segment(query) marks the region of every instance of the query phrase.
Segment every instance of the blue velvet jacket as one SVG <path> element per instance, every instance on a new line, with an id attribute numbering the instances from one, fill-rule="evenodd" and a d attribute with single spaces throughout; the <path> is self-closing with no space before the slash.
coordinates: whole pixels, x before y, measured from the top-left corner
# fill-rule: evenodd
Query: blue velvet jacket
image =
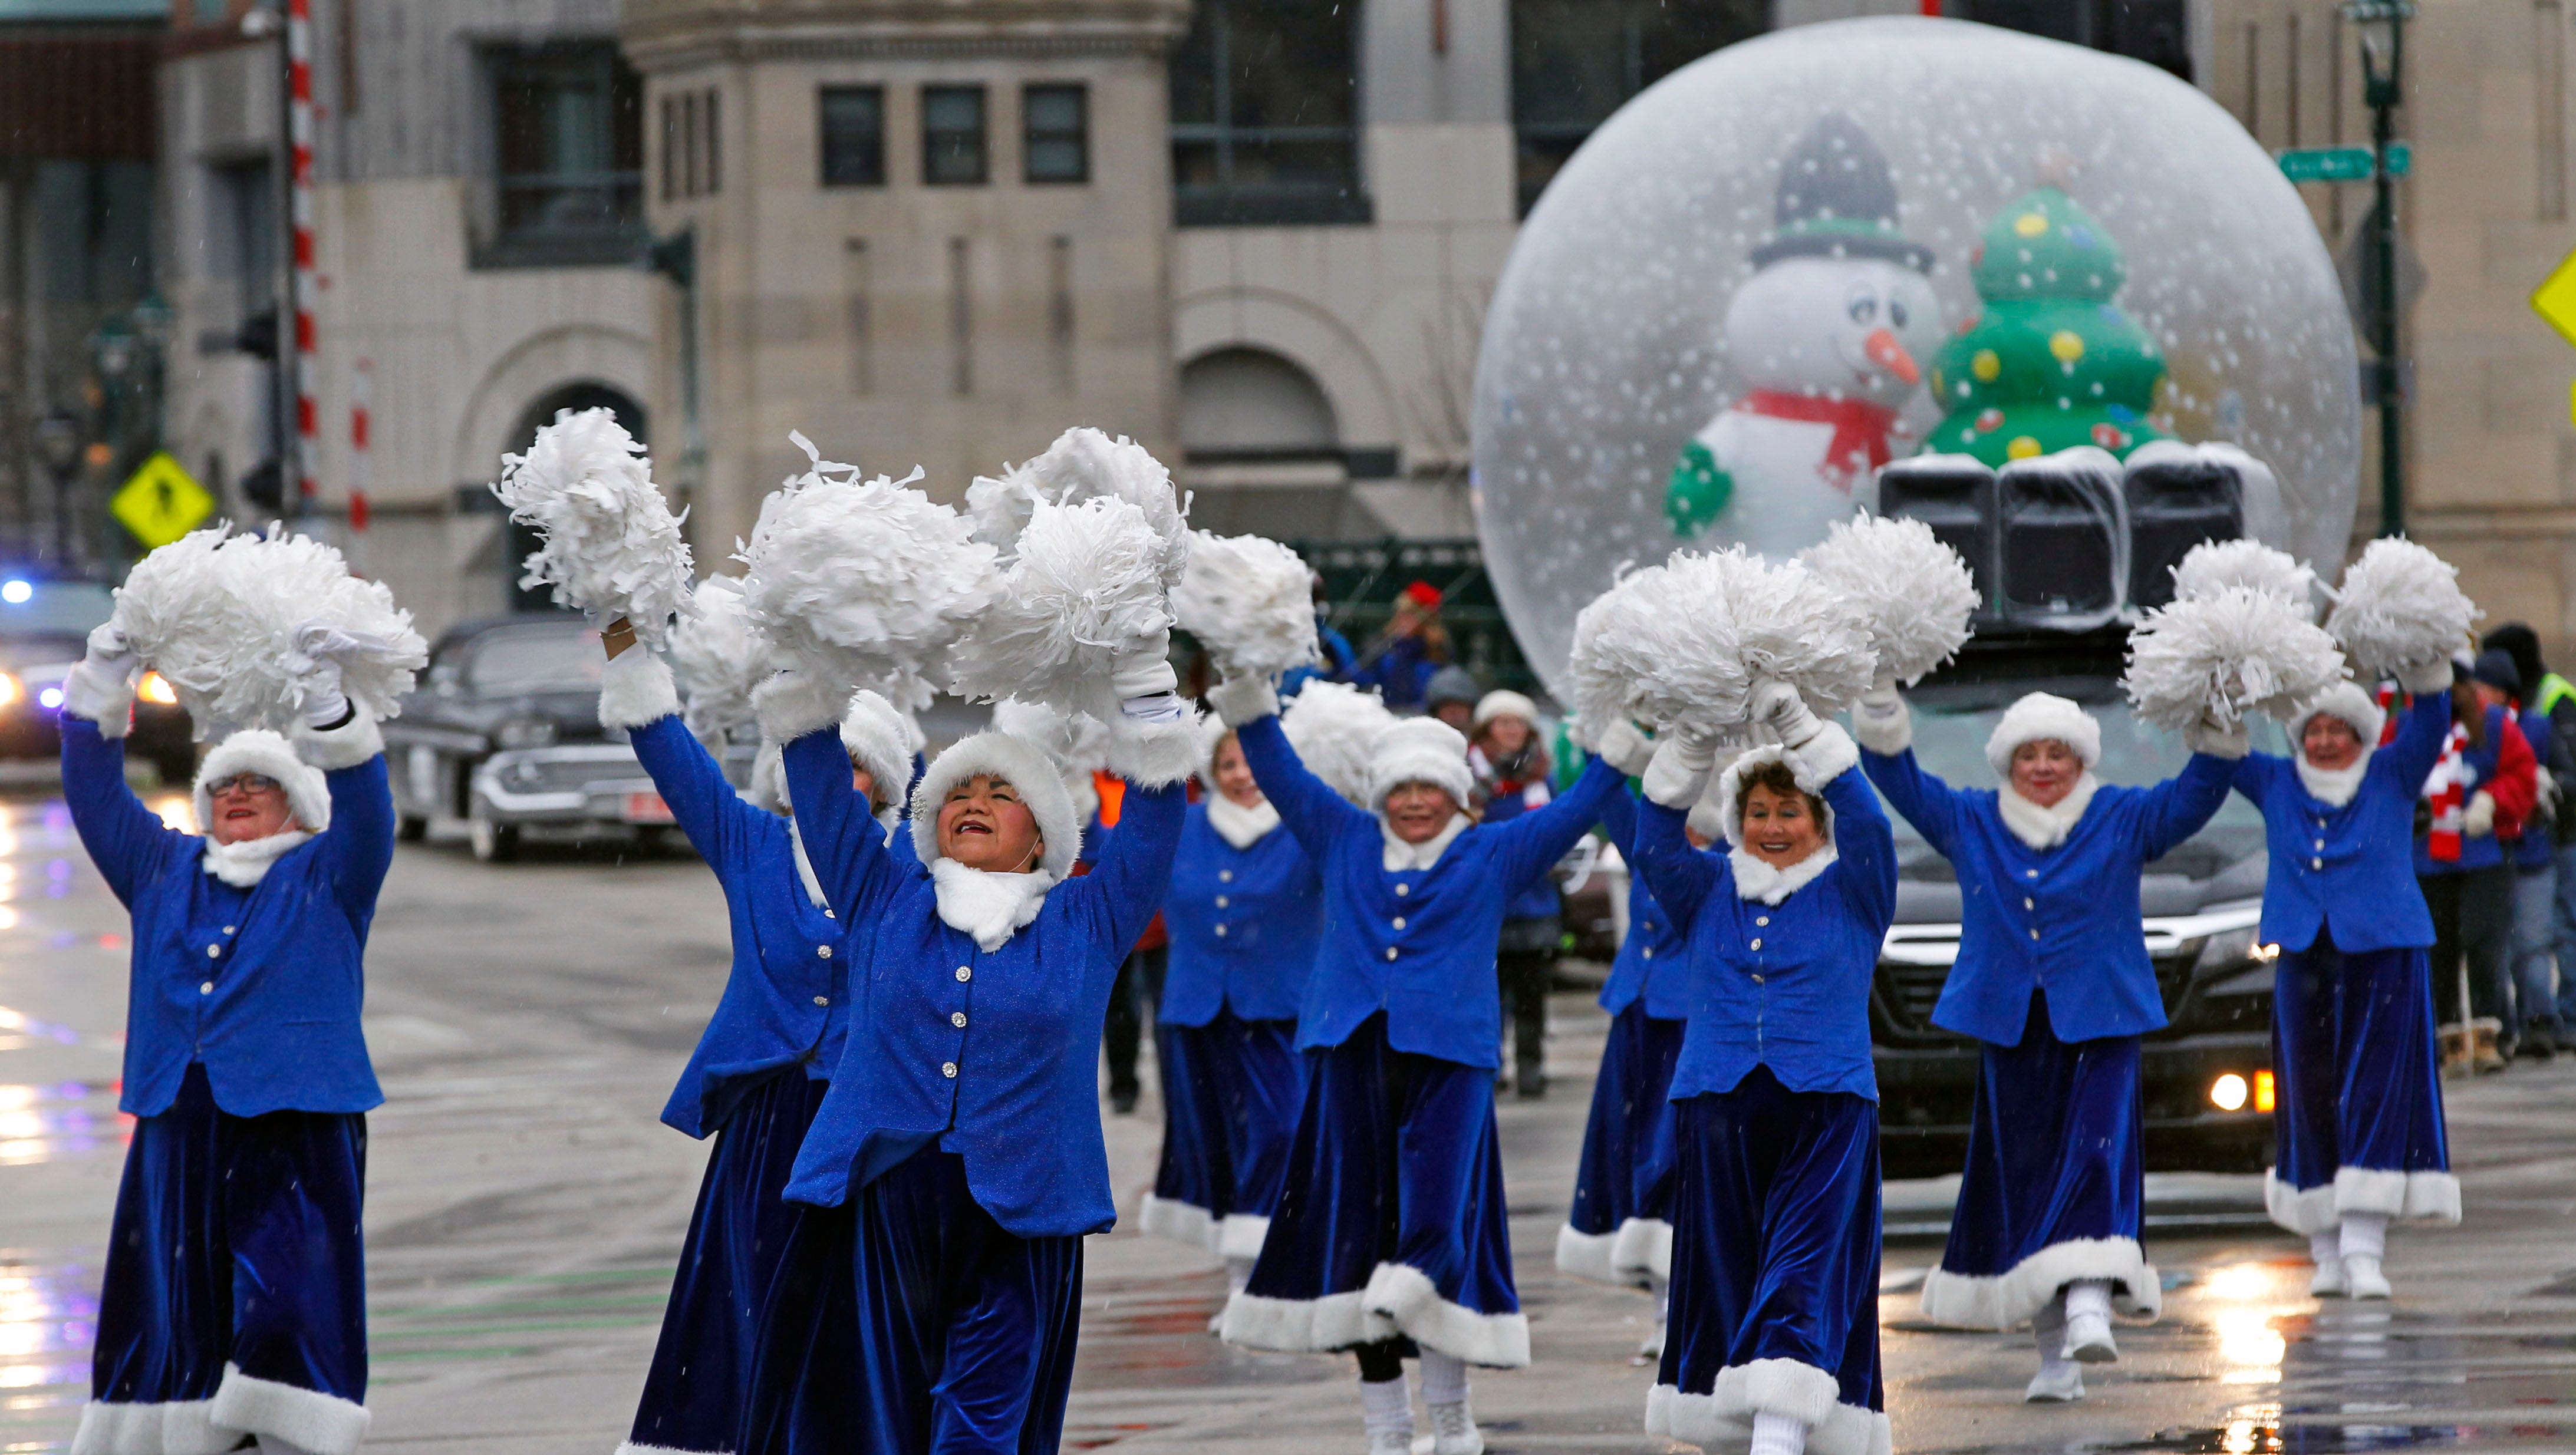
<path id="1" fill-rule="evenodd" d="M 675 713 L 630 730 L 630 742 L 682 830 L 716 874 L 726 896 L 733 959 L 718 1006 L 661 1116 L 665 1123 L 693 1137 L 707 1136 L 729 1118 L 736 1101 L 761 1075 L 803 1061 L 809 1075 L 824 1077 L 837 1065 L 847 1029 L 851 936 L 830 910 L 813 904 L 796 869 L 789 822 L 744 800 Z"/>
<path id="2" fill-rule="evenodd" d="M 1378 816 L 1355 806 L 1304 768 L 1272 714 L 1241 726 L 1237 736 L 1254 775 L 1306 852 L 1321 868 L 1326 905 L 1324 937 L 1300 1012 L 1299 1048 L 1338 1046 L 1371 1015 L 1385 1011 L 1389 1043 L 1398 1050 L 1488 1069 L 1497 1065 L 1501 1008 L 1494 970 L 1501 927 L 1511 898 L 1554 864 L 1595 822 L 1604 799 L 1621 788 L 1618 772 L 1597 759 L 1557 801 L 1501 825 L 1471 827 L 1457 835 L 1430 870 L 1390 871 L 1383 867 L 1384 833 Z"/>
<path id="3" fill-rule="evenodd" d="M 915 1149 L 934 1143 L 962 1157 L 970 1193 L 1003 1229 L 1022 1238 L 1105 1232 L 1116 1220 L 1098 1111 L 1097 1060 L 1108 999 L 1119 965 L 1162 900 L 1186 804 L 1183 785 L 1129 789 L 1118 826 L 1086 875 L 1053 886 L 1036 918 L 991 952 L 939 919 L 932 876 L 914 855 L 892 851 L 850 783 L 849 763 L 835 731 L 826 728 L 787 744 L 784 759 L 791 803 L 813 866 L 838 916 L 872 939 L 841 1060 L 800 1151 L 787 1196 L 831 1206 Z"/>
<path id="4" fill-rule="evenodd" d="M 258 883 L 246 889 L 223 882 L 201 867 L 205 839 L 168 827 L 125 786 L 123 741 L 105 738 L 94 723 L 66 713 L 60 722 L 64 793 L 80 838 L 111 890 L 132 914 L 129 1006 L 120 1111 L 143 1118 L 169 1109 L 190 1063 L 203 1063 L 216 1104 L 242 1118 L 282 1110 L 359 1114 L 383 1104 L 360 1027 L 364 950 L 378 894 L 392 859 L 395 821 L 382 753 L 325 775 L 331 799 L 331 827 L 274 860 Z"/>
<path id="5" fill-rule="evenodd" d="M 1496 793 L 1484 804 L 1480 817 L 1485 826 L 1499 826 L 1545 805 L 1550 799 L 1548 784 L 1541 780 L 1516 790 Z M 1560 916 L 1563 908 L 1562 899 L 1555 885 L 1542 875 L 1525 886 L 1513 896 L 1507 908 L 1507 919 L 1545 919 Z"/>
<path id="6" fill-rule="evenodd" d="M 1231 846 L 1209 823 L 1204 803 L 1188 808 L 1162 909 L 1169 938 L 1166 977 L 1156 1019 L 1183 1028 L 1206 1026 L 1225 1008 L 1242 1020 L 1295 1020 L 1322 935 L 1322 885 L 1313 863 L 1290 832 L 1277 827 L 1242 850 Z"/>
<path id="7" fill-rule="evenodd" d="M 2268 854 L 2260 933 L 2286 952 L 2305 951 L 2323 931 L 2344 952 L 2430 946 L 2435 935 L 2411 858 L 2415 808 L 2423 782 L 2441 753 L 2451 721 L 2446 693 L 2419 697 L 2402 714 L 2395 738 L 2373 752 L 2353 799 L 2337 808 L 2309 794 L 2291 758 L 2251 753 L 2234 768 L 2233 787 L 2263 812 Z"/>
<path id="8" fill-rule="evenodd" d="M 1690 976 L 1685 966 L 1686 937 L 1656 899 L 1644 873 L 1637 865 L 1638 798 L 1626 790 L 1605 798 L 1600 819 L 1609 837 L 1629 863 L 1629 929 L 1618 950 L 1599 1003 L 1614 1016 L 1642 997 L 1648 1017 L 1680 1021 L 1690 1014 Z"/>
<path id="9" fill-rule="evenodd" d="M 1670 1092 L 1672 1099 L 1732 1091 L 1755 1066 L 1767 1066 L 1789 1091 L 1848 1093 L 1877 1100 L 1867 1007 L 1876 963 L 1895 910 L 1896 859 L 1891 825 L 1856 766 L 1828 781 L 1822 794 L 1833 814 L 1835 861 L 1776 905 L 1741 897 L 1730 855 L 1692 849 L 1683 834 L 1687 814 L 1648 801 L 1638 809 L 1637 855 L 1644 874 L 1687 938 L 1690 996 L 1688 1023 Z"/>
<path id="10" fill-rule="evenodd" d="M 1997 809 L 1997 790 L 1955 790 L 1921 769 L 1911 749 L 1890 758 L 1863 750 L 1863 767 L 1890 805 L 1952 864 L 1963 898 L 1963 924 L 1958 956 L 1934 1009 L 1935 1025 L 1998 1045 L 2019 1045 L 2034 990 L 2044 990 L 2054 1034 L 2066 1041 L 2144 1034 L 2168 1024 L 2141 929 L 2141 869 L 2199 831 L 2224 803 L 2235 766 L 2230 760 L 2197 753 L 2175 778 L 2148 789 L 2102 784 L 2063 844 L 2035 850 L 2013 835 Z"/>

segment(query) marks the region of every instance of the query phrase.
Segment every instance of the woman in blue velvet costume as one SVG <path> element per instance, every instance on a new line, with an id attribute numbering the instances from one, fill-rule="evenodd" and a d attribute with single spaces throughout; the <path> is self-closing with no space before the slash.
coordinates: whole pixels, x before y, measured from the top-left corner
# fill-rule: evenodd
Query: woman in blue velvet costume
<path id="1" fill-rule="evenodd" d="M 1494 957 L 1509 902 L 1580 838 L 1621 783 L 1617 770 L 1597 760 L 1562 798 L 1500 826 L 1475 827 L 1463 810 L 1471 789 L 1464 736 L 1435 718 L 1404 719 L 1380 733 L 1366 777 L 1370 809 L 1358 808 L 1306 769 L 1282 731 L 1268 684 L 1248 677 L 1223 683 L 1211 696 L 1268 797 L 1323 875 L 1327 927 L 1300 1018 L 1298 1045 L 1307 1057 L 1307 1088 L 1277 1212 L 1246 1291 L 1229 1300 L 1221 1330 L 1228 1342 L 1275 1351 L 1356 1351 L 1361 1363 L 1363 1413 L 1373 1451 L 1410 1450 L 1413 1421 L 1401 1356 L 1419 1351 L 1437 1455 L 1476 1455 L 1483 1447 L 1469 1408 L 1465 1365 L 1526 1366 L 1529 1330 L 1513 1282 L 1492 1099 L 1501 1021 Z"/>
<path id="2" fill-rule="evenodd" d="M 2278 948 L 2273 1023 L 2276 1163 L 2266 1176 L 2267 1203 L 2277 1224 L 2309 1237 L 2315 1266 L 2312 1293 L 2365 1298 L 2391 1296 L 2382 1266 L 2386 1226 L 2395 1218 L 2458 1221 L 2460 1188 L 2449 1171 L 2427 959 L 2435 930 L 2413 873 L 2411 842 L 2417 794 L 2443 750 L 2452 722 L 2449 663 L 2440 661 L 2407 682 L 2415 694 L 2392 740 L 2380 746 L 2385 717 L 2369 692 L 2350 682 L 2331 688 L 2294 721 L 2298 758 L 2251 754 L 2236 766 L 2235 788 L 2264 812 L 2269 858 L 2260 934 Z"/>
<path id="3" fill-rule="evenodd" d="M 1215 1251 L 1226 1261 L 1233 1290 L 1242 1289 L 1269 1229 L 1303 1092 L 1302 1068 L 1294 1048 L 1296 1017 L 1323 927 L 1321 885 L 1315 866 L 1256 782 L 1233 732 L 1222 732 L 1214 742 L 1204 777 L 1211 792 L 1188 810 L 1162 915 L 1170 934 L 1168 968 L 1155 1033 L 1166 1112 L 1157 1182 L 1139 1210 L 1143 1229 Z"/>
<path id="4" fill-rule="evenodd" d="M 2150 789 L 2100 784 L 2091 771 L 2100 753 L 2100 726 L 2073 700 L 2029 693 L 2002 715 L 1985 748 L 2001 790 L 1956 790 L 1921 768 L 1911 748 L 1911 718 L 1894 687 L 1879 687 L 1854 715 L 1865 771 L 1887 800 L 1954 868 L 1964 904 L 1959 952 L 1933 1013 L 1934 1024 L 1985 1043 L 1963 1179 L 1942 1263 L 1925 1278 L 1924 1313 L 1938 1323 L 2003 1330 L 2031 1322 L 2042 1365 L 2026 1396 L 2044 1402 L 2082 1398 L 2081 1364 L 2115 1360 L 2112 1309 L 2152 1318 L 2162 1302 L 2157 1272 L 2144 1258 L 2140 1038 L 2168 1020 L 2139 928 L 2141 868 L 2195 834 L 2222 806 L 2246 737 L 2208 734 L 2180 775 Z"/>
<path id="5" fill-rule="evenodd" d="M 792 1297 L 848 1269 L 825 1239 L 791 1236 L 802 1209 L 782 1199 L 793 1160 L 837 1065 L 847 1031 L 853 929 L 834 918 L 780 801 L 776 746 L 764 745 L 752 790 L 762 804 L 739 795 L 685 723 L 669 667 L 648 651 L 635 651 L 633 629 L 621 619 L 602 635 L 611 662 L 602 677 L 602 726 L 623 732 L 680 826 L 725 891 L 734 957 L 718 1007 L 662 1114 L 664 1123 L 694 1138 L 715 1137 L 626 1452 L 724 1452 L 745 1448 L 745 1418 L 793 1397 L 786 1391 L 758 1395 L 753 1380 L 764 1305 L 773 1295 Z M 854 785 L 887 827 L 910 775 L 914 733 L 883 698 L 864 692 L 854 699 L 839 730 Z M 798 1420 L 812 1434 L 849 1430 L 851 1416 L 809 1399 Z"/>
<path id="6" fill-rule="evenodd" d="M 254 729 L 228 735 L 204 757 L 193 796 L 203 836 L 170 829 L 127 788 L 123 759 L 138 660 L 112 623 L 92 633 L 87 658 L 66 678 L 61 731 L 64 792 L 76 830 L 108 886 L 133 915 L 130 995 L 120 1110 L 136 1118 L 114 1216 L 95 1337 L 92 1394 L 71 1447 L 80 1455 L 202 1455 L 254 1446 L 264 1455 L 350 1455 L 370 1425 L 361 1228 L 367 1112 L 382 1103 L 360 1026 L 365 942 L 394 847 L 394 814 L 378 727 L 342 694 L 338 668 L 317 650 L 305 686 L 306 720 L 292 737 Z"/>
<path id="7" fill-rule="evenodd" d="M 847 757 L 830 728 L 841 716 L 836 695 L 789 674 L 757 694 L 763 730 L 780 741 L 796 825 L 835 914 L 872 940 L 854 996 L 845 1054 L 798 1157 L 787 1195 L 846 1221 L 854 1253 L 849 1303 L 819 1300 L 810 1332 L 777 1323 L 763 1333 L 763 1357 L 806 1358 L 805 1381 L 842 1384 L 866 1424 L 861 1438 L 833 1448 L 912 1455 L 1002 1451 L 1038 1455 L 1058 1449 L 1079 1321 L 1083 1238 L 1115 1224 L 1096 1082 L 1103 1015 L 1120 962 L 1164 896 L 1200 743 L 1159 648 L 1122 661 L 1113 681 L 1124 710 L 1109 729 L 1109 767 L 1129 783 L 1119 825 L 1086 877 L 1066 879 L 1082 847 L 1080 825 L 1057 763 L 1035 744 L 993 731 L 967 737 L 933 759 L 911 796 L 912 853 L 894 852 L 851 784 Z M 774 1436 L 757 1447 L 766 1453 L 808 1447 Z M 852 1340 L 854 1362 L 822 1364 Z"/>
<path id="8" fill-rule="evenodd" d="M 1881 1227 L 1877 1092 L 1866 1008 L 1878 953 L 1895 910 L 1896 862 L 1892 832 L 1843 729 L 1818 720 L 1792 688 L 1772 682 L 1755 689 L 1753 716 L 1780 744 L 1747 751 L 1717 772 L 1717 816 L 1731 847 L 1723 856 L 1687 844 L 1684 812 L 1703 801 L 1715 755 L 1705 741 L 1669 736 L 1648 768 L 1636 831 L 1638 867 L 1687 941 L 1688 1027 L 1671 1087 L 1680 1174 L 1673 1209 L 1671 1332 L 1646 1412 L 1646 1429 L 1715 1450 L 1768 1455 L 1883 1455 L 1890 1447 L 1876 1329 Z"/>

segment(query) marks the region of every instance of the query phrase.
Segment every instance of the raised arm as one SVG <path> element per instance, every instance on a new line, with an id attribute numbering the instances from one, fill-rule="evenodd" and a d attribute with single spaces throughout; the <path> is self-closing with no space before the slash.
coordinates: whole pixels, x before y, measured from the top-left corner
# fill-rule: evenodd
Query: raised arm
<path id="1" fill-rule="evenodd" d="M 2388 771 L 2396 776 L 2410 799 L 2418 794 L 2442 753 L 2452 725 L 2451 703 L 2447 687 L 2415 694 L 2403 710 L 2395 737 L 2374 755 L 2373 769 L 2385 759 Z"/>
<path id="2" fill-rule="evenodd" d="M 1610 843 L 1617 847 L 1623 856 L 1633 858 L 1639 821 L 1639 805 L 1637 797 L 1623 786 L 1621 790 L 1605 797 L 1599 809 L 1599 823 Z"/>
<path id="3" fill-rule="evenodd" d="M 372 915 L 394 853 L 396 822 L 382 740 L 377 723 L 362 714 L 353 714 L 347 722 L 328 728 L 306 728 L 298 734 L 297 751 L 308 762 L 324 770 L 331 806 L 331 822 L 320 851 L 328 856 L 335 895 L 344 914 L 362 927 Z"/>
<path id="4" fill-rule="evenodd" d="M 848 756 L 837 733 L 843 695 L 799 674 L 782 673 L 754 695 L 764 733 L 783 743 L 782 766 L 794 818 L 808 857 L 832 907 L 844 924 L 861 925 L 869 908 L 892 884 L 896 869 L 880 828 L 853 787 Z"/>
<path id="5" fill-rule="evenodd" d="M 1834 815 L 1833 837 L 1839 861 L 1849 868 L 1843 880 L 1847 897 L 1856 913 L 1883 930 L 1894 918 L 1897 885 L 1897 858 L 1892 826 L 1865 774 L 1856 764 L 1833 776 L 1825 785 L 1821 794 Z"/>
<path id="6" fill-rule="evenodd" d="M 2195 752 L 2179 774 L 2145 791 L 2137 822 L 2138 842 L 2146 860 L 2158 859 L 2199 831 L 2223 805 L 2235 777 L 2236 760 L 2206 752 Z"/>
<path id="7" fill-rule="evenodd" d="M 1634 806 L 1633 846 L 1629 851 L 1631 871 L 1642 877 L 1656 904 L 1664 911 L 1677 934 L 1687 935 L 1707 897 L 1716 891 L 1725 872 L 1719 856 L 1692 849 L 1685 835 L 1687 812 L 1650 801 Z"/>
<path id="8" fill-rule="evenodd" d="M 1098 897 L 1108 942 L 1123 952 L 1144 932 L 1164 898 L 1187 807 L 1185 785 L 1195 753 L 1194 745 L 1183 743 L 1178 775 L 1152 787 L 1131 779 L 1117 829 L 1085 878 L 1076 882 Z"/>
<path id="9" fill-rule="evenodd" d="M 1624 777 L 1605 760 L 1595 757 L 1565 793 L 1547 805 L 1481 831 L 1497 836 L 1497 862 L 1507 894 L 1516 894 L 1552 866 L 1600 819 L 1604 802 L 1615 796 L 1624 797 Z"/>
<path id="10" fill-rule="evenodd" d="M 2291 769 L 2290 760 L 2277 755 L 2251 752 L 2235 762 L 2230 778 L 2231 787 L 2259 809 L 2263 806 L 2271 784 L 2278 773 Z"/>
<path id="11" fill-rule="evenodd" d="M 1860 763 L 1865 774 L 1890 807 L 1906 819 L 1937 853 L 1953 858 L 1958 839 L 1957 822 L 1966 796 L 1923 768 L 1909 745 L 1891 756 L 1863 749 Z"/>
<path id="12" fill-rule="evenodd" d="M 1370 817 L 1306 768 L 1281 729 L 1275 696 L 1265 684 L 1253 678 L 1225 682 L 1209 696 L 1224 722 L 1235 731 L 1246 760 L 1262 792 L 1279 811 L 1283 822 L 1310 858 L 1323 862 L 1336 835 L 1352 824 Z"/>
<path id="13" fill-rule="evenodd" d="M 89 657 L 66 677 L 60 730 L 64 794 L 77 833 L 114 894 L 130 908 L 135 889 L 158 873 L 168 856 L 194 844 L 194 838 L 170 828 L 136 798 L 124 780 L 124 738 L 129 728 L 133 691 L 127 679 L 136 666 L 120 635 L 103 644 L 101 637 L 115 630 L 104 626 L 92 635 Z"/>
<path id="14" fill-rule="evenodd" d="M 629 742 L 682 831 L 720 876 L 736 861 L 757 817 L 767 817 L 737 794 L 715 759 L 683 723 L 674 681 L 668 665 L 650 653 L 630 646 L 613 656 L 603 674 L 599 717 L 604 727 L 627 730 Z"/>

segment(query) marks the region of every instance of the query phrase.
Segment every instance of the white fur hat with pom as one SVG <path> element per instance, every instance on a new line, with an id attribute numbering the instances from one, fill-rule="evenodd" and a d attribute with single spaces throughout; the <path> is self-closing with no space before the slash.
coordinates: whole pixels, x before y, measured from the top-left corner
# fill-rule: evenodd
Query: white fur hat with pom
<path id="1" fill-rule="evenodd" d="M 2338 682 L 2301 705 L 2290 725 L 2294 735 L 2303 734 L 2307 723 L 2319 715 L 2330 716 L 2349 724 L 2359 737 L 2365 749 L 2374 747 L 2379 743 L 2385 724 L 2385 714 L 2368 690 L 2355 682 L 2346 680 Z"/>
<path id="2" fill-rule="evenodd" d="M 1462 808 L 1469 802 L 1474 781 L 1466 760 L 1467 739 L 1451 725 L 1429 716 L 1399 719 L 1381 732 L 1370 753 L 1368 772 L 1368 803 L 1372 810 L 1382 810 L 1389 793 L 1405 783 L 1425 783 L 1448 792 Z"/>
<path id="3" fill-rule="evenodd" d="M 246 772 L 272 778 L 284 788 L 295 825 L 316 834 L 328 831 L 331 819 L 331 800 L 323 770 L 303 761 L 289 741 L 279 733 L 263 729 L 246 729 L 230 734 L 208 752 L 201 765 L 194 784 L 194 807 L 200 829 L 210 828 L 214 818 L 209 784 Z"/>
<path id="4" fill-rule="evenodd" d="M 912 833 L 920 860 L 927 865 L 938 859 L 938 813 L 951 789 L 979 775 L 996 777 L 1013 787 L 1034 818 L 1043 844 L 1040 866 L 1061 882 L 1070 872 L 1081 851 L 1083 825 L 1056 761 L 1043 747 L 1007 733 L 987 731 L 962 739 L 932 760 L 912 795 L 910 812 Z"/>
<path id="5" fill-rule="evenodd" d="M 1986 757 L 1997 776 L 2009 778 L 2013 754 L 2026 743 L 2050 740 L 2062 741 L 2081 761 L 2087 771 L 2097 765 L 2101 750 L 2100 724 L 2075 701 L 2048 692 L 2032 692 L 2012 704 L 1995 727 L 1986 744 Z"/>

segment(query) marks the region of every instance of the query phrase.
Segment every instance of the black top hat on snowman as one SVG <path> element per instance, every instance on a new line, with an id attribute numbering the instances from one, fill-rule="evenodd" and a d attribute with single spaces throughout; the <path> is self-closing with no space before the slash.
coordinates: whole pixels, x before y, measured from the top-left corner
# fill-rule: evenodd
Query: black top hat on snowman
<path id="1" fill-rule="evenodd" d="M 1929 274 L 1934 255 L 1928 247 L 1905 238 L 1899 230 L 1897 190 L 1887 160 L 1870 136 L 1845 114 L 1828 111 L 1806 131 L 1784 159 L 1776 195 L 1774 236 L 1751 251 L 1750 260 L 1758 268 L 1786 258 L 1804 256 L 1880 258 Z"/>

